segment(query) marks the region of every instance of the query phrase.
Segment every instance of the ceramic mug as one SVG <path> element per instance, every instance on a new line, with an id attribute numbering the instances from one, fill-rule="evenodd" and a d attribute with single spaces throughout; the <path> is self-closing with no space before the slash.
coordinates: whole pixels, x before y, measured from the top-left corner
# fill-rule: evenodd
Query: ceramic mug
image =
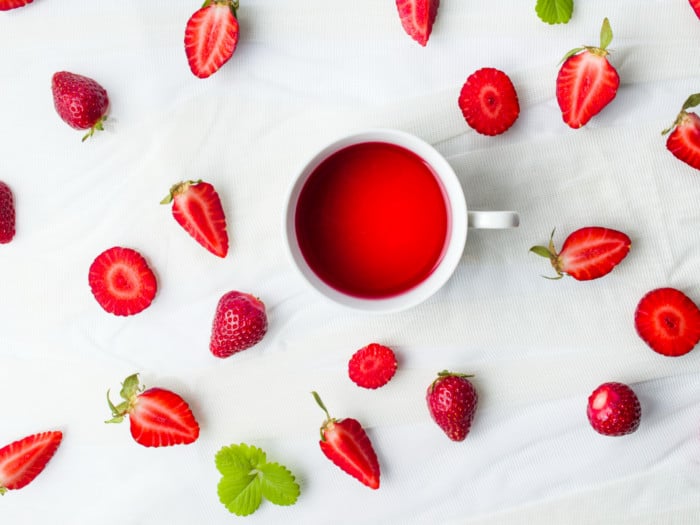
<path id="1" fill-rule="evenodd" d="M 441 288 L 454 272 L 462 256 L 469 228 L 492 229 L 516 228 L 519 224 L 519 215 L 512 211 L 468 211 L 461 184 L 450 164 L 428 143 L 408 133 L 390 129 L 376 129 L 357 133 L 335 140 L 313 156 L 297 174 L 287 194 L 283 220 L 284 236 L 293 264 L 312 287 L 326 297 L 342 305 L 364 311 L 385 313 L 403 310 L 421 303 Z"/>

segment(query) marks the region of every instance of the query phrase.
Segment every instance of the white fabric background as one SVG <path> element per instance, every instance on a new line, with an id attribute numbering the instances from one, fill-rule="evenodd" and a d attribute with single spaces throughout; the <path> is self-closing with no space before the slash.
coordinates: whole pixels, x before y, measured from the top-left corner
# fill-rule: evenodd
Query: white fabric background
<path id="1" fill-rule="evenodd" d="M 700 23 L 685 0 L 577 0 L 570 24 L 550 27 L 535 17 L 534 0 L 442 1 L 431 40 L 423 49 L 403 33 L 393 1 L 240 0 L 241 41 L 232 60 L 207 81 L 194 78 L 187 66 L 182 43 L 185 22 L 200 2 L 36 0 L 31 6 L 0 14 L 0 177 L 15 191 L 18 223 L 15 241 L 0 250 L 0 443 L 47 429 L 62 429 L 65 441 L 40 479 L 0 500 L 2 524 L 389 523 L 605 523 L 624 524 L 697 523 L 700 507 L 700 349 L 674 360 L 650 351 L 634 332 L 633 311 L 644 292 L 659 286 L 675 286 L 700 303 L 700 174 L 666 152 L 660 131 L 671 124 L 687 95 L 700 91 Z M 445 288 L 423 305 L 399 314 L 372 317 L 330 305 L 307 288 L 290 266 L 280 236 L 284 194 L 297 168 L 323 144 L 344 133 L 376 126 L 401 128 L 432 142 L 449 160 L 462 180 L 470 209 L 518 209 L 522 227 L 513 231 L 470 231 L 462 262 Z M 189 401 L 203 428 L 194 445 L 154 450 L 135 445 L 126 426 L 103 425 L 109 414 L 104 393 L 136 370 L 147 385 L 174 389 Z M 258 446 L 296 473 L 303 493 L 294 507 L 265 504 L 250 518 L 236 518 L 217 501 L 214 454 L 221 446 L 242 441 Z M 622 78 L 617 98 L 582 130 L 571 130 L 562 122 L 554 94 L 558 62 L 566 51 L 583 44 L 596 45 L 603 17 L 609 17 L 614 33 L 612 61 Z M 614 227 L 630 234 L 633 251 L 613 273 L 595 282 L 547 281 L 548 262 L 527 252 L 532 244 L 545 243 L 554 226 L 559 247 L 566 233 L 587 224 Z M 152 307 L 128 319 L 103 313 L 90 294 L 86 272 L 95 255 L 116 244 L 143 252 L 157 274 L 160 289 Z M 196 177 L 213 182 L 222 197 L 232 242 L 228 258 L 219 261 L 188 237 L 159 202 L 173 182 Z M 509 73 L 520 96 L 521 116 L 511 130 L 495 139 L 477 135 L 464 123 L 455 101 L 468 74 L 487 65 Z M 382 487 L 373 492 L 338 470 L 320 452 L 317 441 L 323 415 L 310 396 L 317 389 L 335 417 L 356 417 L 367 427 L 382 464 Z M 256 294 L 267 304 L 271 330 L 257 347 L 222 361 L 208 354 L 209 330 L 218 298 L 232 288 Z M 94 77 L 109 91 L 112 107 L 106 130 L 86 143 L 53 112 L 50 76 L 61 69 Z M 451 443 L 429 418 L 423 394 L 436 373 L 446 368 L 473 373 L 482 398 L 471 434 L 463 443 Z M 585 414 L 587 395 L 608 379 L 629 382 L 641 398 L 644 419 L 636 434 L 607 439 L 590 429 Z M 346 376 L 347 361 L 354 350 L 374 340 L 394 347 L 401 362 L 394 380 L 378 391 L 359 390 Z"/>

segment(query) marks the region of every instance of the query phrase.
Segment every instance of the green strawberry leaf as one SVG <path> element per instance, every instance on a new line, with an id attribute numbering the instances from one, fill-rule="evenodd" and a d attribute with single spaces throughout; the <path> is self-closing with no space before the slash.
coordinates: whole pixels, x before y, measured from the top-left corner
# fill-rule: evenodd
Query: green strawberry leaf
<path id="1" fill-rule="evenodd" d="M 233 445 L 220 449 L 215 456 L 216 466 L 223 476 L 218 485 L 217 490 L 220 501 L 231 512 L 240 516 L 245 516 L 253 513 L 261 504 L 263 497 L 276 505 L 290 505 L 295 503 L 300 493 L 300 488 L 291 472 L 283 466 L 276 463 L 267 463 L 265 452 L 256 447 L 242 443 L 238 445 Z"/>
<path id="2" fill-rule="evenodd" d="M 682 111 L 684 111 L 693 107 L 700 105 L 700 93 L 698 93 L 691 95 L 685 102 L 682 107 Z"/>
<path id="3" fill-rule="evenodd" d="M 535 9 L 538 16 L 542 21 L 551 24 L 563 24 L 568 23 L 571 18 L 573 11 L 573 0 L 537 0 Z"/>
<path id="4" fill-rule="evenodd" d="M 600 38 L 600 49 L 606 50 L 609 45 L 612 42 L 613 36 L 612 30 L 608 18 L 605 18 L 602 25 L 601 29 Z"/>

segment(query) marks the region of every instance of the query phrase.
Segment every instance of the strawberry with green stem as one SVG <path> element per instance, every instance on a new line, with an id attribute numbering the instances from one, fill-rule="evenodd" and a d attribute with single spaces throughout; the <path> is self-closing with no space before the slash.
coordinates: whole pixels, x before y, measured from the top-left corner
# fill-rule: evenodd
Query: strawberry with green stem
<path id="1" fill-rule="evenodd" d="M 478 392 L 470 380 L 471 375 L 442 370 L 426 390 L 426 401 L 430 415 L 451 441 L 463 441 L 469 432 L 478 404 Z"/>
<path id="2" fill-rule="evenodd" d="M 696 93 L 688 97 L 681 109 L 672 126 L 662 132 L 662 136 L 668 134 L 666 145 L 667 149 L 677 158 L 683 162 L 696 169 L 700 170 L 700 117 L 694 112 L 688 112 L 689 109 L 700 105 L 700 93 Z"/>
<path id="3" fill-rule="evenodd" d="M 189 65 L 193 74 L 199 78 L 207 78 L 220 69 L 232 56 L 236 48 L 239 37 L 239 24 L 237 18 L 238 0 L 206 0 L 202 6 L 189 19 L 186 25 L 184 41 L 185 50 Z"/>

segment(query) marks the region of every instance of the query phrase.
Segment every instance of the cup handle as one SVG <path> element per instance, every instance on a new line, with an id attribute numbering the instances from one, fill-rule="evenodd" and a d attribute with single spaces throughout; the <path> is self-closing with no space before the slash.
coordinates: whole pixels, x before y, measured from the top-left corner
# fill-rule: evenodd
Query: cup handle
<path id="1" fill-rule="evenodd" d="M 515 228 L 519 226 L 519 216 L 517 212 L 511 211 L 468 211 L 468 227 L 478 229 L 502 229 Z"/>

